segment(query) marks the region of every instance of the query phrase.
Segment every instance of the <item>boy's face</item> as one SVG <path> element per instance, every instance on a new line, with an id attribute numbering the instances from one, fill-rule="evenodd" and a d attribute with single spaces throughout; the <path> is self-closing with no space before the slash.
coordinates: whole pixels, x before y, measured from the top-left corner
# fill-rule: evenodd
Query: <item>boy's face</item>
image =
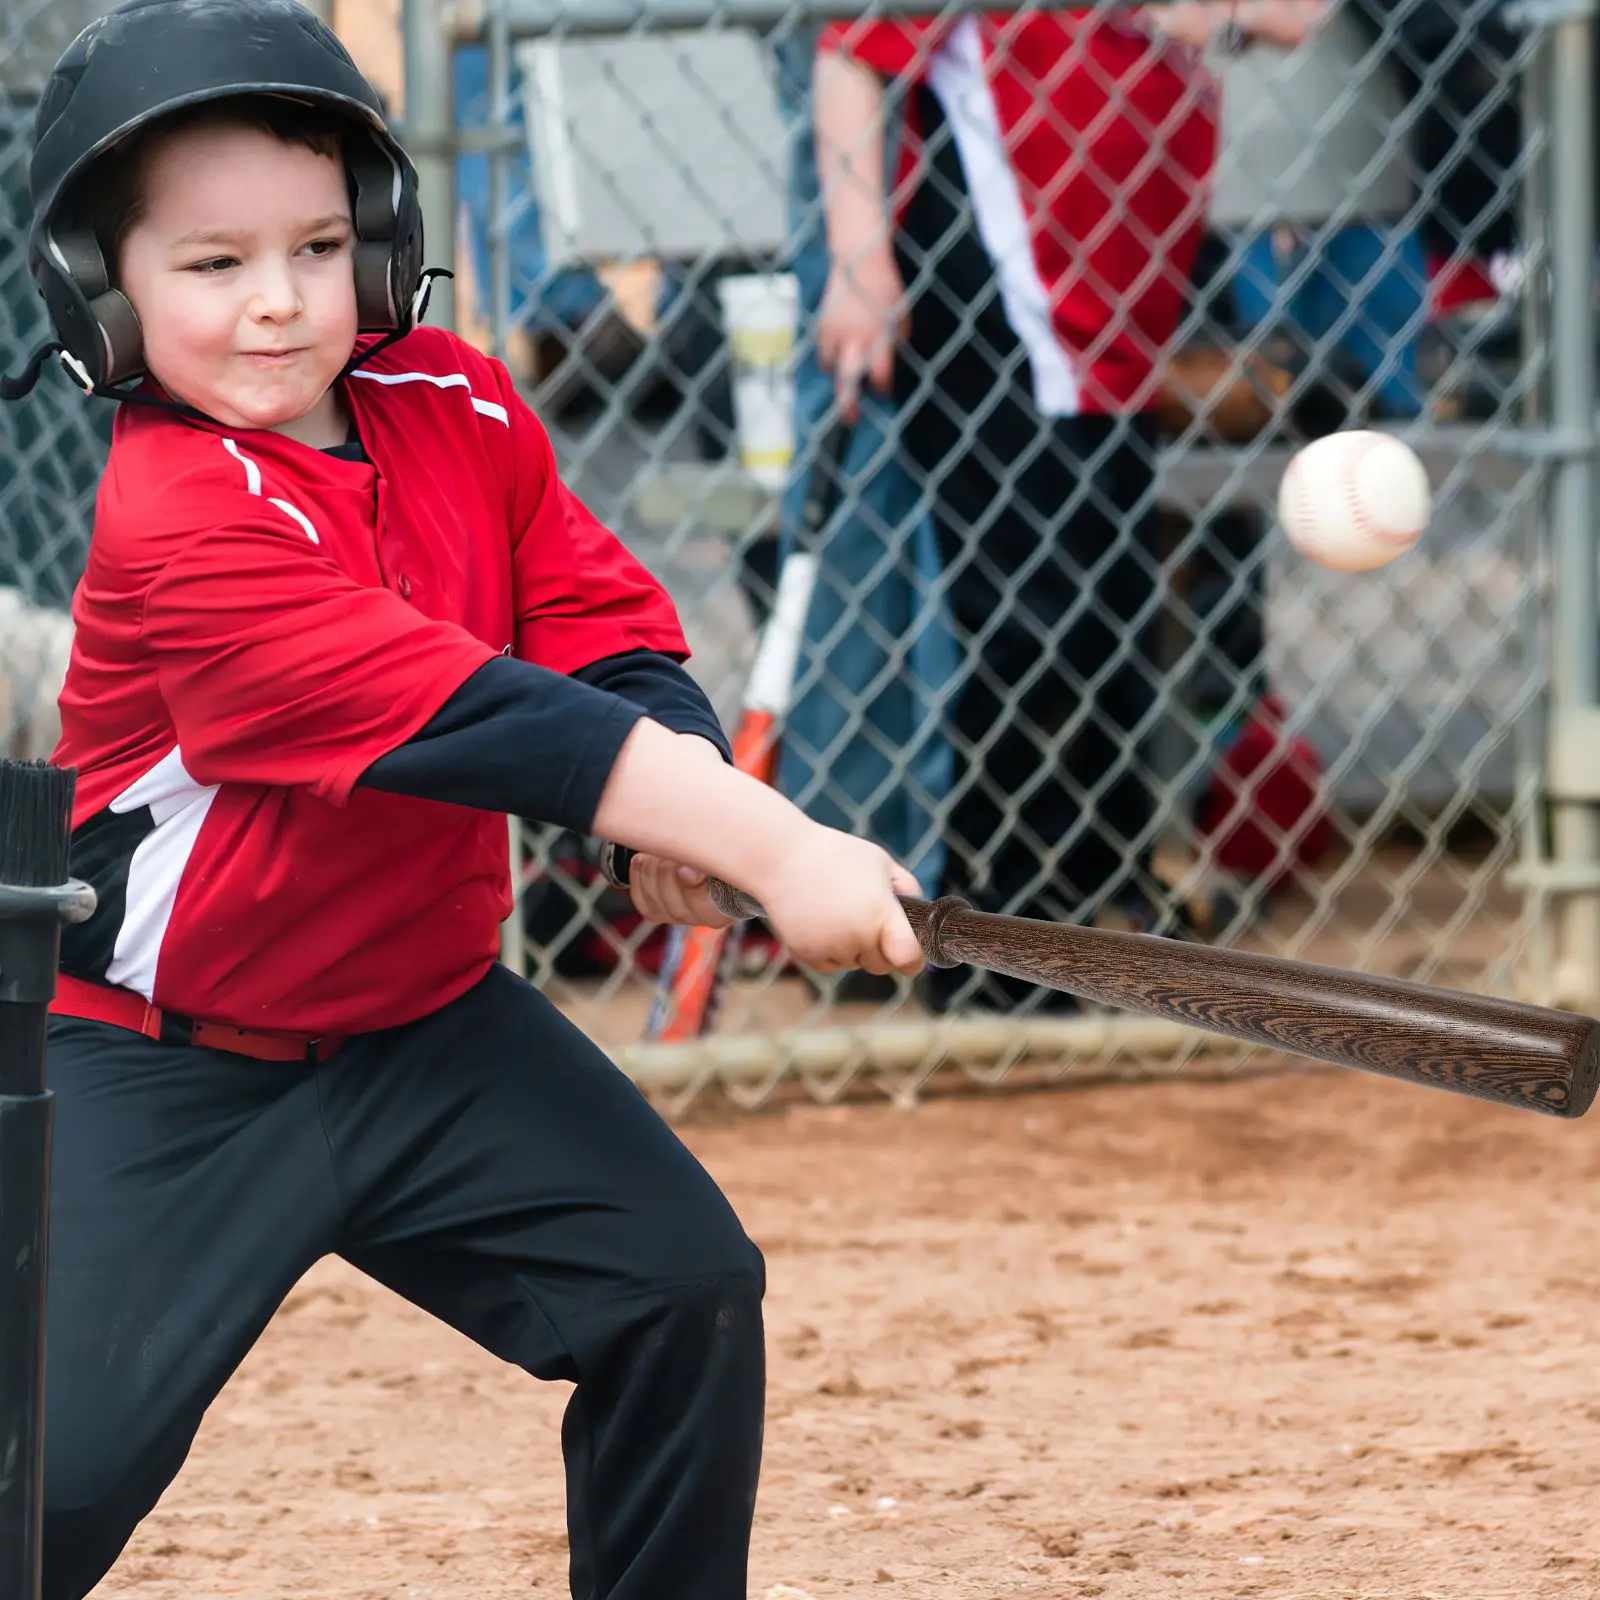
<path id="1" fill-rule="evenodd" d="M 182 130 L 155 145 L 143 167 L 143 214 L 125 237 L 119 259 L 119 283 L 140 317 L 148 368 L 168 392 L 229 427 L 276 430 L 319 448 L 344 442 L 341 404 L 331 386 L 351 353 L 357 333 L 352 222 L 342 162 L 258 130 L 226 125 Z"/>

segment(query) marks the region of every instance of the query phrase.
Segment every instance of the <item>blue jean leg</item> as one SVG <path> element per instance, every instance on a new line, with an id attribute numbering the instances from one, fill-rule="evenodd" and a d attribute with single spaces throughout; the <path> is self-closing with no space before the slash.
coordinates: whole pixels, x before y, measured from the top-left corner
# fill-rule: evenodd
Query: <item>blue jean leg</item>
<path id="1" fill-rule="evenodd" d="M 1285 306 L 1281 314 L 1283 277 L 1270 232 L 1255 235 L 1246 241 L 1229 285 L 1236 319 L 1241 328 L 1254 329 L 1268 326 L 1291 309 Z"/>
<path id="2" fill-rule="evenodd" d="M 1318 255 L 1295 292 L 1285 292 L 1287 277 L 1303 268 L 1307 250 L 1301 245 L 1281 259 L 1269 232 L 1249 239 L 1231 281 L 1236 317 L 1246 329 L 1289 323 L 1313 341 L 1330 338 L 1356 364 L 1366 381 L 1376 380 L 1375 397 L 1384 415 L 1407 418 L 1418 414 L 1423 400 L 1417 370 L 1417 338 L 1422 325 L 1426 291 L 1426 268 L 1419 236 L 1413 231 L 1353 223 L 1328 234 L 1314 245 Z"/>
<path id="3" fill-rule="evenodd" d="M 949 791 L 954 756 L 942 727 L 942 713 L 958 659 L 943 616 L 940 560 L 930 519 L 918 510 L 916 490 L 895 452 L 893 410 L 868 401 L 848 445 L 843 470 L 851 486 L 850 501 L 821 533 L 817 584 L 807 616 L 796 685 L 780 759 L 779 788 L 816 820 L 873 838 L 910 869 L 927 892 L 935 893 L 944 865 L 938 810 Z M 832 380 L 807 360 L 797 380 L 798 438 L 814 440 L 832 405 Z"/>
<path id="4" fill-rule="evenodd" d="M 868 395 L 842 464 L 851 493 L 820 538 L 818 583 L 806 621 L 795 694 L 780 755 L 779 788 L 818 821 L 872 837 L 912 871 L 928 894 L 936 892 L 945 861 L 939 815 L 953 779 L 953 753 L 942 727 L 943 708 L 952 691 L 958 652 L 943 615 L 941 561 L 932 524 L 897 449 L 897 414 L 892 403 Z M 813 329 L 830 268 L 817 205 L 818 190 L 807 97 L 812 40 L 802 31 L 780 53 L 780 102 L 792 128 L 789 265 L 800 285 L 800 343 L 795 382 L 797 464 L 782 499 L 781 537 L 785 552 L 793 547 L 808 486 L 809 458 L 833 408 L 833 380 L 816 364 Z"/>
<path id="5" fill-rule="evenodd" d="M 605 289 L 589 272 L 550 269 L 528 152 L 525 143 L 508 162 L 508 244 L 511 272 L 510 314 L 513 327 L 542 321 L 576 329 L 605 301 Z M 466 213 L 480 304 L 488 309 L 491 292 L 491 269 L 489 249 L 489 156 L 471 153 L 457 158 L 458 201 Z M 454 68 L 458 126 L 482 127 L 489 120 L 489 69 L 487 49 L 470 45 L 455 51 Z M 525 133 L 519 75 L 513 70 L 510 125 Z"/>
<path id="6" fill-rule="evenodd" d="M 1341 333 L 1339 343 L 1355 359 L 1368 379 L 1377 379 L 1377 397 L 1386 416 L 1413 417 L 1420 412 L 1423 399 L 1417 371 L 1417 343 L 1424 319 L 1428 275 L 1420 238 L 1414 230 L 1354 225 L 1338 230 L 1325 242 L 1320 277 L 1337 303 L 1337 315 L 1353 303 L 1356 313 Z"/>

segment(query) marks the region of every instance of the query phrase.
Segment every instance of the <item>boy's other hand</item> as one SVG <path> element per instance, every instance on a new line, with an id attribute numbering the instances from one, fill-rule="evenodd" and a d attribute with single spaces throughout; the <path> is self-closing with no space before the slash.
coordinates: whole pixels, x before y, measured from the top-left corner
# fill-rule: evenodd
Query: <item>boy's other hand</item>
<path id="1" fill-rule="evenodd" d="M 706 888 L 707 874 L 692 867 L 657 856 L 638 854 L 632 857 L 628 873 L 630 898 L 637 912 L 648 922 L 724 929 L 732 922 L 717 909 Z"/>

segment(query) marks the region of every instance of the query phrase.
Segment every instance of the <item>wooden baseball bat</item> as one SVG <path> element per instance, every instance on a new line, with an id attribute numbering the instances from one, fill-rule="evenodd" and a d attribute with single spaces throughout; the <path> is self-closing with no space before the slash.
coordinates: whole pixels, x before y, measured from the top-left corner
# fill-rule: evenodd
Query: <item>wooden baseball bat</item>
<path id="1" fill-rule="evenodd" d="M 1600 1083 L 1600 1021 L 1575 1013 L 1257 953 L 1211 947 L 1168 938 L 978 912 L 954 896 L 931 901 L 901 896 L 901 903 L 930 964 L 947 967 L 966 963 L 1104 1004 L 1342 1067 L 1353 1068 L 1565 1119 L 1579 1118 L 1589 1109 Z M 707 886 L 723 915 L 744 918 L 765 915 L 758 901 L 713 878 Z"/>

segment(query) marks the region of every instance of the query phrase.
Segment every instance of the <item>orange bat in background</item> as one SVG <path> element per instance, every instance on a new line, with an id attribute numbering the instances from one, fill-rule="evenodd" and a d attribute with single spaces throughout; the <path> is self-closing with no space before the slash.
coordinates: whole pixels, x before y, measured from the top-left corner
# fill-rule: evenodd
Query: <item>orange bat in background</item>
<path id="1" fill-rule="evenodd" d="M 811 472 L 797 544 L 783 562 L 771 615 L 762 632 L 731 745 L 735 767 L 769 784 L 775 779 L 782 726 L 790 705 L 806 620 L 819 569 L 815 545 L 843 495 L 842 459 L 851 431 L 841 420 L 825 434 Z M 702 1036 L 713 1029 L 730 955 L 737 949 L 738 929 L 679 928 L 672 928 L 657 981 L 645 1038 L 676 1043 Z"/>

